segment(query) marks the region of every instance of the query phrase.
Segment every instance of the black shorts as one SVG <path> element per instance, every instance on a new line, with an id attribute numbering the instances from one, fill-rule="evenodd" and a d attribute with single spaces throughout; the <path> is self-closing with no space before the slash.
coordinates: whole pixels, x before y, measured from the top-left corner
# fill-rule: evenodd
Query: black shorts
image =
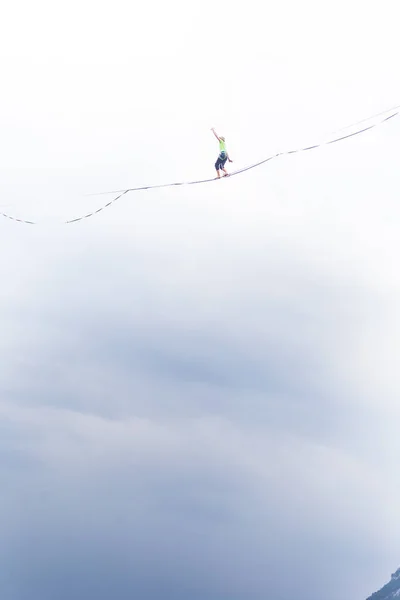
<path id="1" fill-rule="evenodd" d="M 221 152 L 215 164 L 215 169 L 218 170 L 223 169 L 228 157 L 226 153 L 225 152 Z"/>

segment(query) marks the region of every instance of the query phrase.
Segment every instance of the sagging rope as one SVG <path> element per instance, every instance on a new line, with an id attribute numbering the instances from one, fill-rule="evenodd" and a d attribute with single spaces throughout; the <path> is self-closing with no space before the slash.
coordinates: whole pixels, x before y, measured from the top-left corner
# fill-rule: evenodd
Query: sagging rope
<path id="1" fill-rule="evenodd" d="M 370 130 L 386 122 L 399 114 L 399 109 L 396 112 L 385 118 L 369 126 L 338 138 L 307 147 L 294 150 L 285 151 L 271 156 L 261 161 L 233 172 L 228 176 L 229 178 L 260 166 L 278 157 L 308 151 L 338 142 L 355 136 Z M 189 185 L 197 185 L 220 180 L 216 177 L 213 178 L 187 182 L 180 182 L 156 185 L 145 186 L 109 192 L 104 192 L 101 194 L 118 194 L 117 196 L 104 205 L 89 213 L 63 222 L 65 224 L 72 224 L 89 218 L 101 212 L 113 204 L 126 194 L 130 192 L 142 191 L 150 189 L 157 189 L 169 187 Z M 32 225 L 39 224 L 38 222 L 22 219 L 0 212 L 0 216 L 18 222 Z M 400 108 L 400 105 L 378 114 L 386 114 L 392 110 Z M 378 115 L 357 122 L 362 123 Z M 341 129 L 349 129 L 352 125 Z"/>

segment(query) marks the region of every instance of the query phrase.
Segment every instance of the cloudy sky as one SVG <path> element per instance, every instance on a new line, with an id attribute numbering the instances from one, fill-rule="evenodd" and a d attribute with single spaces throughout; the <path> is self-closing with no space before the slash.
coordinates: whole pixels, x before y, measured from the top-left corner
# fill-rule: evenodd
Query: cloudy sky
<path id="1" fill-rule="evenodd" d="M 398 163 L 399 118 L 345 142 L 277 160 L 233 178 L 197 186 L 131 193 L 93 218 L 69 226 L 61 223 L 99 207 L 113 197 L 87 194 L 136 186 L 211 177 L 218 147 L 209 127 L 224 135 L 236 169 L 276 153 L 328 139 L 331 132 L 399 103 L 398 57 L 400 48 L 395 0 L 373 5 L 360 0 L 200 3 L 72 0 L 66 4 L 15 1 L 2 11 L 0 43 L 1 68 L 0 211 L 40 223 L 34 227 L 1 219 L 0 474 L 0 595 L 2 600 L 137 599 L 146 600 L 365 600 L 400 565 L 399 374 L 396 367 L 400 349 L 399 198 L 400 177 Z"/>

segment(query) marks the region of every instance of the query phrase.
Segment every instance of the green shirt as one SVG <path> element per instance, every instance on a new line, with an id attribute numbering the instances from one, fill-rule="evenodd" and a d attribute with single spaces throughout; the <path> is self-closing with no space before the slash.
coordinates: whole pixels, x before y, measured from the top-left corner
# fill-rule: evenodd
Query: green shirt
<path id="1" fill-rule="evenodd" d="M 219 144 L 220 152 L 225 152 L 226 154 L 226 143 L 224 141 L 220 140 L 219 139 Z"/>

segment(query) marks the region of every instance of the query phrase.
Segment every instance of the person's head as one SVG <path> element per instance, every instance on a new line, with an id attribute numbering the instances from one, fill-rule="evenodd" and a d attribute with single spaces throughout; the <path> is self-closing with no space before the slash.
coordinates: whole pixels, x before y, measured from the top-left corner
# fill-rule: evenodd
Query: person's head
<path id="1" fill-rule="evenodd" d="M 221 136 L 220 135 L 220 139 L 224 142 L 225 142 L 225 137 Z"/>

